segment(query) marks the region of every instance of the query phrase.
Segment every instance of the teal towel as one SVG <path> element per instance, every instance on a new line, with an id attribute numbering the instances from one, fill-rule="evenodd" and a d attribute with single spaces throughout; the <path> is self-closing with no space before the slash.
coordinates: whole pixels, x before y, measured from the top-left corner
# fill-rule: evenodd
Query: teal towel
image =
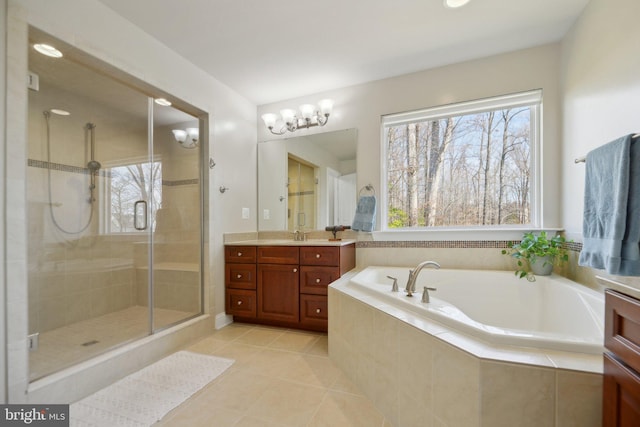
<path id="1" fill-rule="evenodd" d="M 361 196 L 358 201 L 356 212 L 352 225 L 352 230 L 370 232 L 375 228 L 376 208 L 377 201 L 375 196 Z"/>
<path id="2" fill-rule="evenodd" d="M 583 247 L 579 259 L 579 265 L 605 270 L 609 274 L 633 276 L 640 275 L 640 148 L 632 142 L 632 135 L 627 135 L 591 151 L 586 157 L 586 168 L 583 231 Z"/>

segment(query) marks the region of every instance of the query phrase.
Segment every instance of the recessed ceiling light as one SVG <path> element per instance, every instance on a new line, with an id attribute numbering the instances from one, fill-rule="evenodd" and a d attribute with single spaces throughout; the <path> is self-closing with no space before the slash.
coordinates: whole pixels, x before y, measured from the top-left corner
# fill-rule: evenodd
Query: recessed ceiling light
<path id="1" fill-rule="evenodd" d="M 68 111 L 60 109 L 57 109 L 53 108 L 55 109 L 50 109 L 49 111 L 54 114 L 64 116 L 68 116 L 71 114 Z"/>
<path id="2" fill-rule="evenodd" d="M 44 55 L 55 58 L 59 58 L 63 56 L 62 52 L 55 48 L 55 47 L 45 44 L 34 44 L 33 46 L 35 50 Z"/>
<path id="3" fill-rule="evenodd" d="M 163 98 L 157 98 L 154 100 L 156 104 L 163 106 L 171 106 L 172 104 L 171 102 Z"/>
<path id="4" fill-rule="evenodd" d="M 449 8 L 458 8 L 463 6 L 467 4 L 470 0 L 444 0 L 444 5 Z"/>

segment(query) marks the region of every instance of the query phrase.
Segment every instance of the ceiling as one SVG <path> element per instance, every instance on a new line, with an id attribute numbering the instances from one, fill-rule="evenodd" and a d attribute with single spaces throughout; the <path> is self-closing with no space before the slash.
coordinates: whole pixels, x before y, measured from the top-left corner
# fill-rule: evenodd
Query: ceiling
<path id="1" fill-rule="evenodd" d="M 325 0 L 312 2 L 303 0 L 99 0 L 109 7 L 257 105 L 269 103 L 500 53 L 558 41 L 563 37 L 589 0 L 473 0 L 461 9 L 445 9 L 442 0 Z"/>

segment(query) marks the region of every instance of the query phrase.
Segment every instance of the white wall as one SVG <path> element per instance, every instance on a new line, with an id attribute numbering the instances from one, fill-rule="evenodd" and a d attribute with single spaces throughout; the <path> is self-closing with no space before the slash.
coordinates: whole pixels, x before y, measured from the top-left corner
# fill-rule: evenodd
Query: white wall
<path id="1" fill-rule="evenodd" d="M 35 27 L 207 112 L 210 119 L 206 126 L 209 137 L 209 147 L 204 147 L 218 164 L 214 169 L 206 171 L 205 178 L 209 190 L 205 197 L 210 203 L 204 208 L 209 220 L 206 225 L 208 245 L 205 249 L 205 289 L 207 313 L 221 313 L 224 306 L 224 274 L 223 231 L 256 231 L 256 118 L 254 105 L 147 34 L 96 0 L 9 0 L 7 24 L 10 42 L 7 48 L 8 64 L 7 80 L 11 82 L 6 95 L 13 99 L 7 110 L 7 117 L 11 116 L 11 151 L 6 156 L 11 159 L 5 199 L 11 202 L 8 225 L 13 232 L 7 238 L 7 245 L 17 248 L 5 264 L 13 269 L 8 274 L 7 291 L 10 311 L 8 332 L 10 395 L 23 400 L 26 387 L 26 263 L 24 251 L 26 245 L 24 184 L 26 177 L 26 88 L 23 84 L 26 73 L 27 24 Z M 223 195 L 217 191 L 223 178 L 231 190 Z M 252 214 L 249 220 L 241 219 L 241 207 L 248 207 Z"/>
<path id="2" fill-rule="evenodd" d="M 591 150 L 623 135 L 640 132 L 640 58 L 638 47 L 640 43 L 640 26 L 637 21 L 640 11 L 640 2 L 636 0 L 591 0 L 581 16 L 562 43 L 562 64 L 561 73 L 563 89 L 562 188 L 562 222 L 570 238 L 581 242 L 585 164 L 574 164 L 575 158 L 584 156 Z M 579 280 L 586 281 L 595 274 L 603 275 L 601 271 L 585 269 L 575 271 Z M 635 289 L 640 289 L 640 280 L 631 278 L 620 279 Z"/>
<path id="3" fill-rule="evenodd" d="M 334 112 L 326 126 L 297 132 L 309 134 L 357 127 L 358 143 L 357 157 L 358 189 L 369 183 L 374 185 L 380 195 L 381 178 L 380 139 L 380 119 L 382 115 L 541 88 L 543 89 L 544 105 L 543 160 L 545 179 L 543 190 L 543 226 L 548 227 L 560 226 L 560 189 L 558 185 L 560 178 L 560 105 L 559 78 L 560 44 L 552 44 L 424 71 L 279 102 L 258 107 L 258 117 L 264 113 L 278 111 L 283 108 L 291 108 L 304 103 L 314 103 L 326 97 L 334 99 Z M 275 139 L 263 125 L 258 125 L 258 141 Z M 381 224 L 380 212 L 378 212 L 377 224 Z"/>
<path id="4" fill-rule="evenodd" d="M 574 158 L 584 156 L 591 150 L 623 135 L 640 132 L 640 57 L 639 53 L 640 39 L 640 26 L 637 21 L 640 11 L 640 3 L 636 0 L 592 0 L 564 40 L 562 48 L 563 60 L 562 69 L 564 129 L 563 134 L 563 223 L 567 231 L 579 238 L 582 230 L 582 222 L 585 164 L 573 164 Z"/>

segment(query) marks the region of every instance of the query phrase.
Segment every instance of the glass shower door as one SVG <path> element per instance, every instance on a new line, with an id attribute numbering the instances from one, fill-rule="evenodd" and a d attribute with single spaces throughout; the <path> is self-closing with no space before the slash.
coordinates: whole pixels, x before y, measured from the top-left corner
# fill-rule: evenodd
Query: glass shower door
<path id="1" fill-rule="evenodd" d="M 202 239 L 201 224 L 201 164 L 199 128 L 199 119 L 175 108 L 154 105 L 153 122 L 153 157 L 161 171 L 161 179 L 155 180 L 153 196 L 150 207 L 153 217 L 151 224 L 152 242 L 152 286 L 151 290 L 153 326 L 153 331 L 161 329 L 202 313 L 201 258 Z"/>

